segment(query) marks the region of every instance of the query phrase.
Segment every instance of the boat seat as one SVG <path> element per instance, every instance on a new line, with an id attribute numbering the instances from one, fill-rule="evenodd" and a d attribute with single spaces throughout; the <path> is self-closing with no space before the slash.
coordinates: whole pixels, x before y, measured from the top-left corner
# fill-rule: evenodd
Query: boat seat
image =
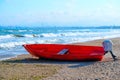
<path id="1" fill-rule="evenodd" d="M 63 49 L 57 53 L 60 55 L 63 55 L 68 53 L 69 50 L 67 49 Z"/>

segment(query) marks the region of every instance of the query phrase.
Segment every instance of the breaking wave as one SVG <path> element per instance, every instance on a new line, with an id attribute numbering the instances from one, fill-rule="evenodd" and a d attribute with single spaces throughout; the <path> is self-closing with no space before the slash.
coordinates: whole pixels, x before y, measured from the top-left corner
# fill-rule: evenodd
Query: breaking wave
<path id="1" fill-rule="evenodd" d="M 111 38 L 120 37 L 120 28 L 113 28 L 115 29 L 110 28 L 106 28 L 102 27 L 98 28 L 83 28 L 75 27 L 77 28 L 69 27 L 71 28 L 65 27 L 53 28 L 47 27 L 49 28 L 25 28 L 27 27 L 21 28 L 12 28 L 11 30 L 11 27 L 5 28 L 1 28 L 0 26 L 0 57 L 1 59 L 6 58 L 12 57 L 26 52 L 24 48 L 21 46 L 24 44 L 32 44 L 37 43 L 35 44 L 44 43 L 50 43 L 48 44 L 55 43 L 66 44 L 71 43 L 82 42 L 94 40 L 101 39 Z"/>

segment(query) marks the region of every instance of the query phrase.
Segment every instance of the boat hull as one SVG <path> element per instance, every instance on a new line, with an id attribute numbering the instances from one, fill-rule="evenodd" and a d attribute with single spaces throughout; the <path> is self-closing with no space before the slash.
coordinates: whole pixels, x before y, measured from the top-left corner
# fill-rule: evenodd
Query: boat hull
<path id="1" fill-rule="evenodd" d="M 103 47 L 99 46 L 93 46 L 77 45 L 71 45 L 65 44 L 67 45 L 63 44 L 26 44 L 22 46 L 24 46 L 24 47 L 31 55 L 41 58 L 53 59 L 58 60 L 64 60 L 75 61 L 73 60 L 77 61 L 75 60 L 79 61 L 94 60 L 95 60 L 99 61 L 103 59 L 104 55 L 104 51 Z"/>

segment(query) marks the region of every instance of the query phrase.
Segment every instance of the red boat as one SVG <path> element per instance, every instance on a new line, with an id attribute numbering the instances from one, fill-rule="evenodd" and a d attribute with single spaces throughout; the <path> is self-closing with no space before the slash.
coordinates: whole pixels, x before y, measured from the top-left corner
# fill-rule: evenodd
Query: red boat
<path id="1" fill-rule="evenodd" d="M 102 60 L 102 59 L 104 55 L 104 51 L 103 47 L 99 46 L 93 46 L 77 45 L 61 44 L 26 44 L 22 46 L 24 46 L 24 47 L 31 55 L 41 58 L 53 59 L 60 60 L 71 60 L 69 61 L 77 60 L 81 61 L 88 60 L 95 60 L 99 61 Z"/>

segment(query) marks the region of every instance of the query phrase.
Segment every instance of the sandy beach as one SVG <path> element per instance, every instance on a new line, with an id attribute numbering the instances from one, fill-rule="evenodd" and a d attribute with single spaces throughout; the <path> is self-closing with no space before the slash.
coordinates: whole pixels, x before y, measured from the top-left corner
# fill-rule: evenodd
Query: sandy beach
<path id="1" fill-rule="evenodd" d="M 0 61 L 0 80 L 119 80 L 120 72 L 120 55 L 119 57 L 120 49 L 120 38 L 115 38 L 113 39 L 109 39 L 113 41 L 113 51 L 119 60 L 114 61 L 109 53 L 105 55 L 104 59 L 101 61 L 94 62 L 96 61 L 88 62 L 78 62 L 60 61 L 51 60 L 39 59 L 35 58 L 28 54 L 22 55 L 17 56 L 17 57 L 2 61 Z M 88 42 L 82 43 L 73 43 L 76 45 L 87 45 L 102 46 L 103 39 L 99 40 L 91 41 Z"/>

